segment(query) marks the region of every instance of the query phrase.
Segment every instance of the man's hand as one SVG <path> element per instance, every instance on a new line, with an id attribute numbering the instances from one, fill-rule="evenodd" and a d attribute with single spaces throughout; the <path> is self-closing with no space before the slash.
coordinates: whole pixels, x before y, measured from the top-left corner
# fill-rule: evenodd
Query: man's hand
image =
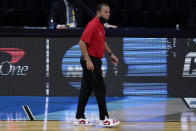
<path id="1" fill-rule="evenodd" d="M 69 28 L 65 25 L 57 25 L 57 29 L 66 29 Z"/>
<path id="2" fill-rule="evenodd" d="M 86 63 L 87 69 L 93 71 L 94 71 L 94 66 L 91 60 L 87 60 Z"/>
<path id="3" fill-rule="evenodd" d="M 107 24 L 106 23 L 105 28 L 111 28 L 115 29 L 118 28 L 116 25 Z"/>
<path id="4" fill-rule="evenodd" d="M 111 54 L 110 59 L 111 57 L 111 62 L 114 64 L 118 64 L 118 58 L 113 54 Z"/>

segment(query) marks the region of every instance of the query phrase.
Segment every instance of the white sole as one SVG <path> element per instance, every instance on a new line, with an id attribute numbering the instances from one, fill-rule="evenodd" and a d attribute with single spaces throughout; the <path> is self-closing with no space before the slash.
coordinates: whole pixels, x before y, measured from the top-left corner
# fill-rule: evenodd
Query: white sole
<path id="1" fill-rule="evenodd" d="M 73 126 L 94 126 L 94 124 L 73 124 Z"/>
<path id="2" fill-rule="evenodd" d="M 94 126 L 103 127 L 110 127 L 111 128 L 116 126 L 121 123 L 119 122 L 113 125 L 96 125 Z"/>

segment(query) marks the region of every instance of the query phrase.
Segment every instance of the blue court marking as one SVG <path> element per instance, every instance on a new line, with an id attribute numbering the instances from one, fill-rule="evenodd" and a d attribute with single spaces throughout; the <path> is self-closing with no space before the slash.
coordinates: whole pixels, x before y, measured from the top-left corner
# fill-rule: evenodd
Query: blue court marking
<path id="1" fill-rule="evenodd" d="M 27 120 L 26 114 L 25 114 L 23 108 L 22 110 L 22 105 L 28 105 L 34 115 L 36 120 L 44 120 L 47 114 L 47 120 L 71 120 L 75 115 L 76 109 L 77 107 L 78 97 L 49 97 L 48 106 L 47 110 L 46 107 L 46 97 L 36 97 L 16 96 L 0 96 L 0 120 Z M 143 106 L 154 103 L 164 101 L 173 100 L 176 98 L 168 98 L 165 96 L 145 97 L 139 96 L 129 97 L 108 97 L 106 98 L 108 111 L 112 111 L 130 108 L 134 108 L 139 106 Z M 95 97 L 90 97 L 90 98 L 86 107 L 86 113 L 84 113 L 88 116 L 98 116 L 98 108 L 97 103 Z"/>

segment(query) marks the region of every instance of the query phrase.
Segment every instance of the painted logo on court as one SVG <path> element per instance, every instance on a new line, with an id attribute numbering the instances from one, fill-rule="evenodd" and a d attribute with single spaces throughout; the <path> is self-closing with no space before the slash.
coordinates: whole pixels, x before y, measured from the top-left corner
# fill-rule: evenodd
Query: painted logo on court
<path id="1" fill-rule="evenodd" d="M 17 63 L 24 57 L 25 53 L 26 52 L 21 49 L 17 48 L 0 48 L 0 53 L 5 53 L 9 55 L 10 55 L 11 59 L 6 61 L 4 61 L 1 63 L 0 64 L 0 76 L 16 75 L 27 75 L 27 73 L 29 69 L 29 67 L 28 66 L 14 65 Z"/>

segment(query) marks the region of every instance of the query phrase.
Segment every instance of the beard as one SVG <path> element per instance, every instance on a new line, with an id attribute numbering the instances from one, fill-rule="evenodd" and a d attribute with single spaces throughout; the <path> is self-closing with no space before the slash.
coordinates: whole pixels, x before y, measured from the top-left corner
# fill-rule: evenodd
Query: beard
<path id="1" fill-rule="evenodd" d="M 107 20 L 101 16 L 102 17 L 99 17 L 100 22 L 103 24 L 108 23 L 108 20 Z"/>

